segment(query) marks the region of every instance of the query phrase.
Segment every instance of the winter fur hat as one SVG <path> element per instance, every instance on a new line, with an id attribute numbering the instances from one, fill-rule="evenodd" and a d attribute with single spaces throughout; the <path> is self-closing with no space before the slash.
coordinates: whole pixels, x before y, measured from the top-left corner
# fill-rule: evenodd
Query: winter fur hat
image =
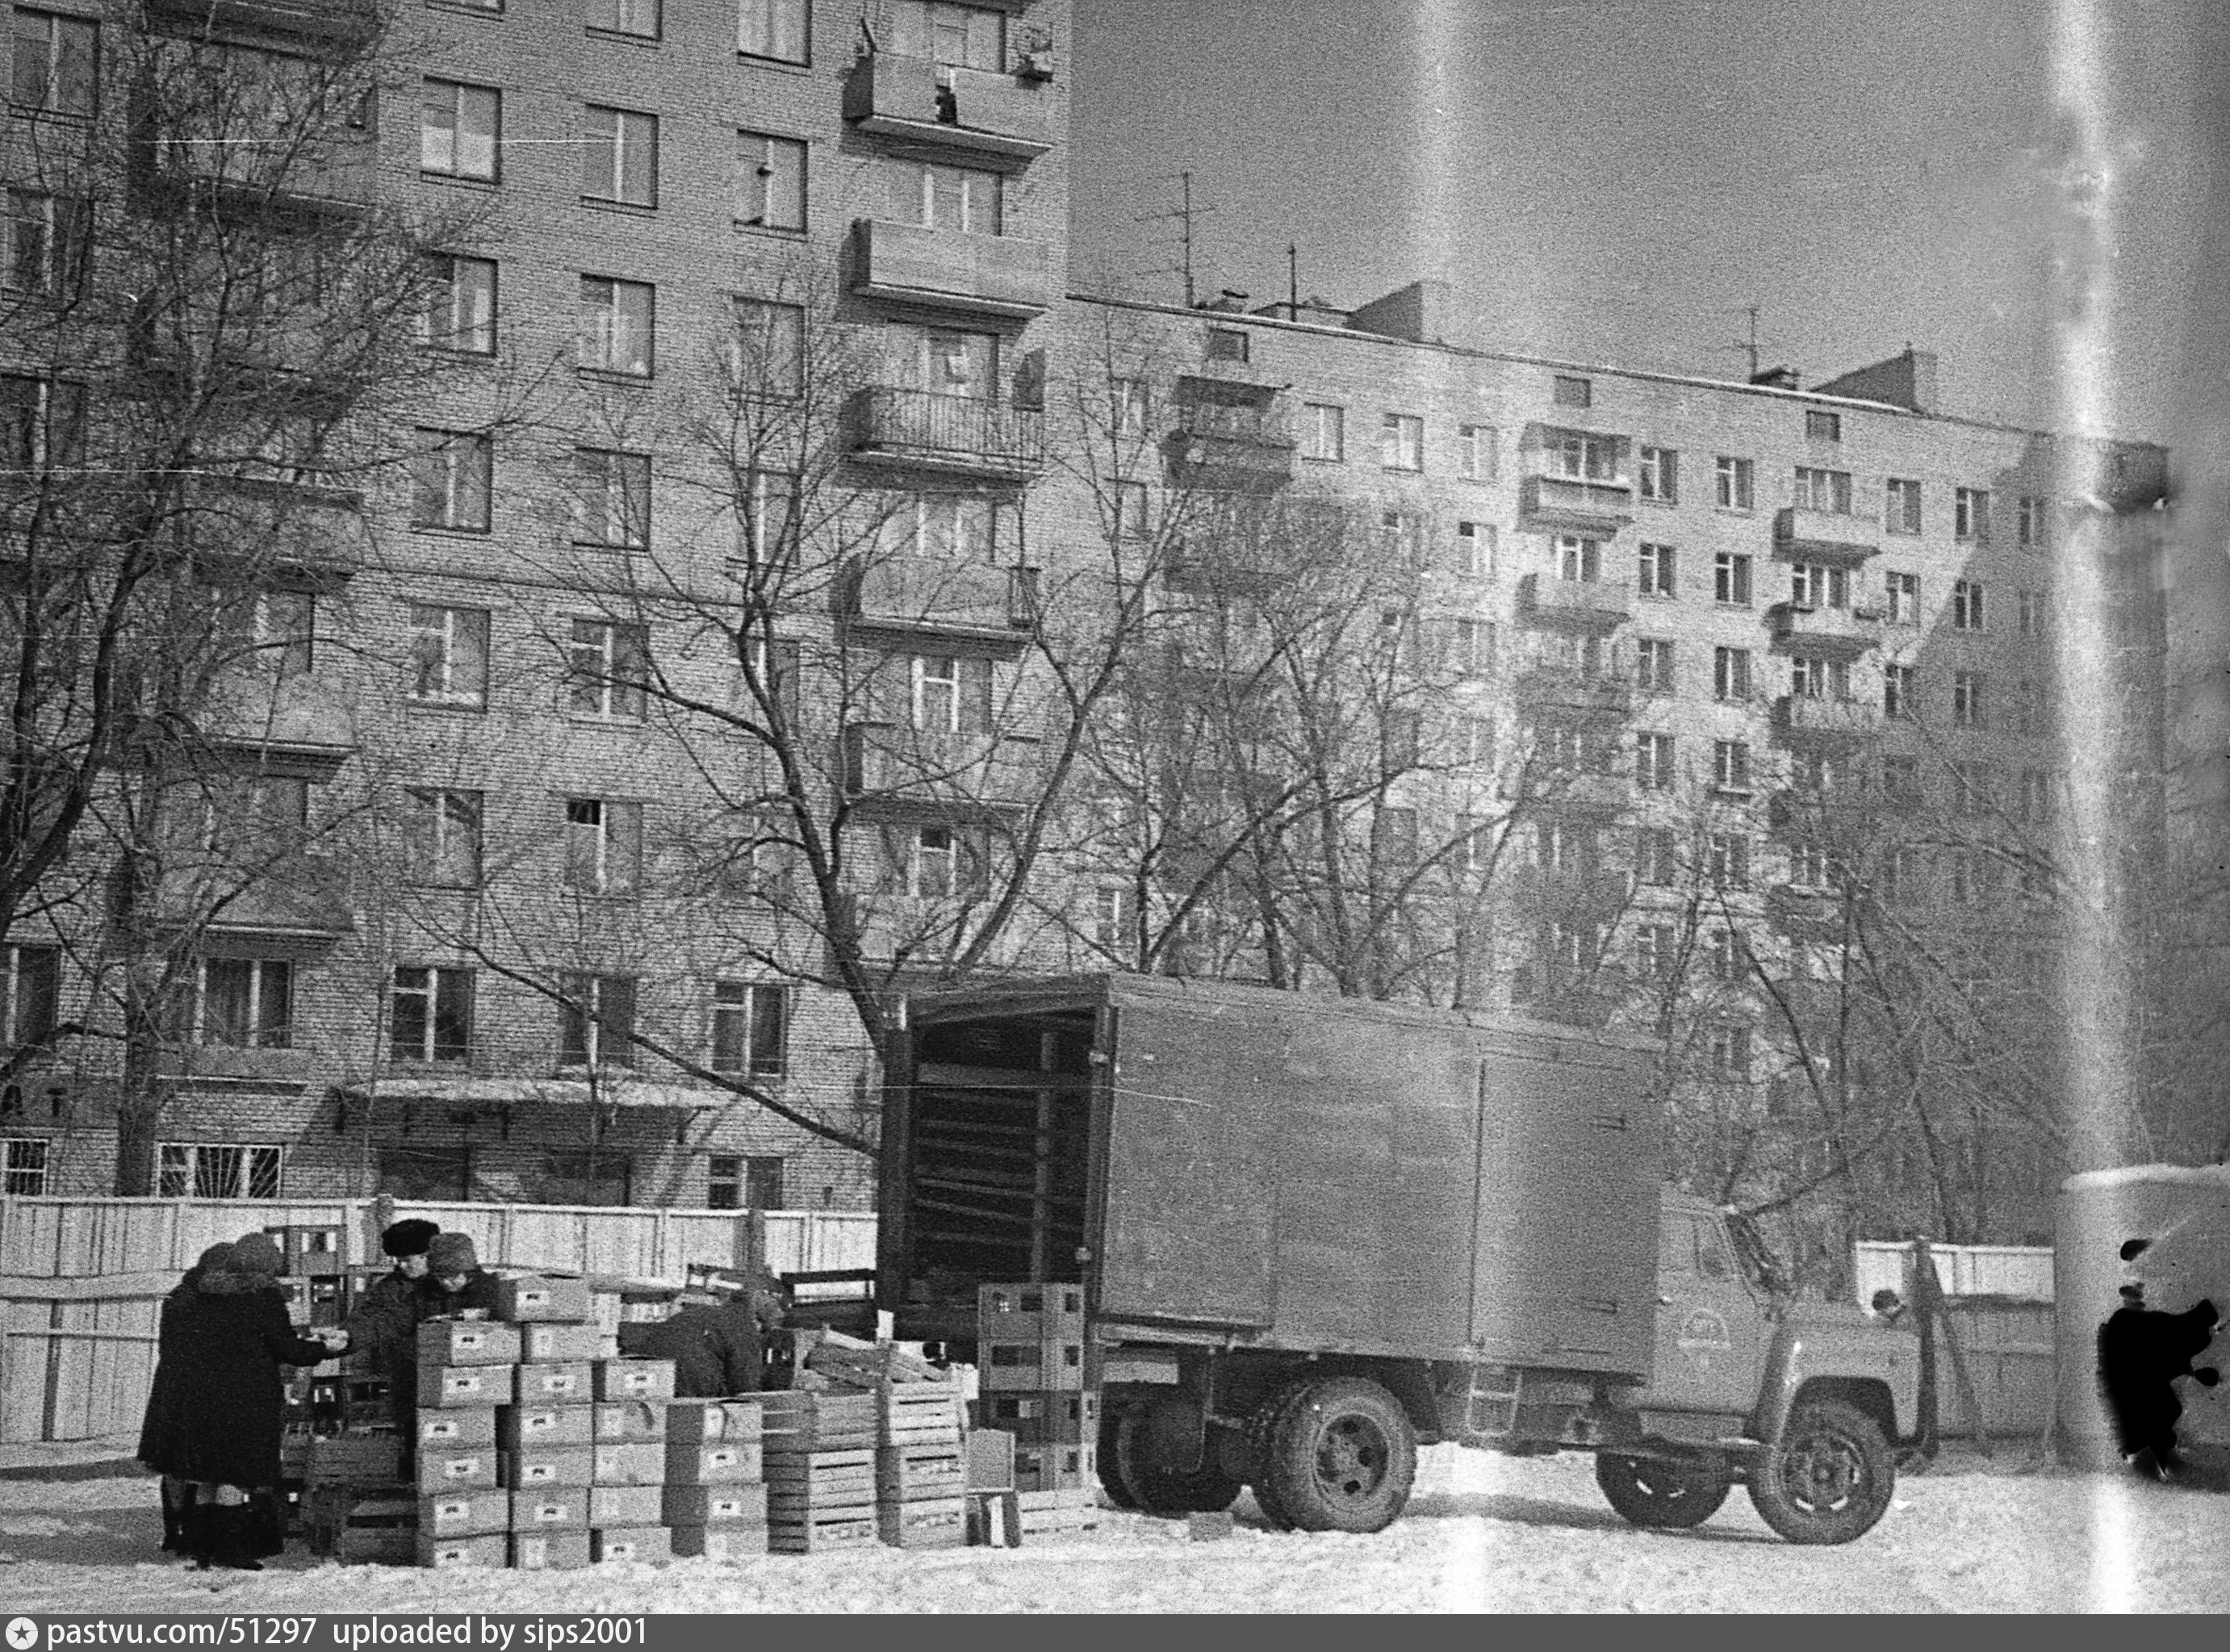
<path id="1" fill-rule="evenodd" d="M 429 1273 L 437 1277 L 474 1272 L 480 1265 L 471 1236 L 460 1232 L 441 1232 L 431 1240 L 426 1249 Z"/>
<path id="2" fill-rule="evenodd" d="M 232 1245 L 229 1268 L 235 1273 L 276 1279 L 284 1270 L 284 1262 L 278 1246 L 267 1234 L 258 1231 L 245 1236 Z"/>
<path id="3" fill-rule="evenodd" d="M 220 1242 L 207 1248 L 199 1256 L 191 1271 L 199 1275 L 229 1270 L 232 1265 L 233 1246 L 228 1242 Z"/>
<path id="4" fill-rule="evenodd" d="M 429 1221 L 413 1218 L 397 1222 L 386 1228 L 381 1236 L 382 1249 L 388 1256 L 399 1259 L 428 1254 L 429 1246 L 440 1232 L 437 1224 Z"/>

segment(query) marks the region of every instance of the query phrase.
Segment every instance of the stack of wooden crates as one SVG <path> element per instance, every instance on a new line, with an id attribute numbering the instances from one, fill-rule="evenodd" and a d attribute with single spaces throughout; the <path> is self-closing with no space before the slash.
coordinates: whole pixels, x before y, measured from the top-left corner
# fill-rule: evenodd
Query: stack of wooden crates
<path id="1" fill-rule="evenodd" d="M 281 1250 L 282 1273 L 278 1284 L 293 1324 L 300 1327 L 333 1327 L 343 1324 L 351 1303 L 345 1249 L 346 1230 L 338 1226 L 286 1225 L 265 1229 Z M 346 1387 L 335 1365 L 316 1367 L 287 1369 L 282 1379 L 281 1494 L 291 1515 L 298 1511 L 298 1501 L 306 1493 L 313 1440 L 345 1432 Z"/>
<path id="2" fill-rule="evenodd" d="M 978 1291 L 976 1426 L 1015 1436 L 1015 1477 L 1022 1531 L 1026 1535 L 1087 1528 L 1097 1524 L 1097 1455 L 1099 1423 L 1099 1394 L 1087 1381 L 1082 1287 L 1073 1284 L 983 1284 Z"/>
<path id="3" fill-rule="evenodd" d="M 847 1377 L 856 1386 L 780 1391 L 764 1397 L 770 1548 L 782 1552 L 809 1552 L 877 1543 L 906 1548 L 957 1547 L 966 1544 L 966 1485 L 963 1456 L 964 1401 L 957 1380 L 898 1380 L 885 1371 Z"/>

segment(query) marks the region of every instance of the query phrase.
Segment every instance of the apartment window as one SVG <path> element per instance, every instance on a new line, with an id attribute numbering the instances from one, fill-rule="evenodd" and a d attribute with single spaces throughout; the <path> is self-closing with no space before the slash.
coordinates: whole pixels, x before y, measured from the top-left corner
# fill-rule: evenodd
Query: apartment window
<path id="1" fill-rule="evenodd" d="M 1847 472 L 1800 466 L 1795 469 L 1794 501 L 1797 507 L 1830 514 L 1848 515 L 1852 510 L 1852 475 Z"/>
<path id="2" fill-rule="evenodd" d="M 1466 423 L 1458 426 L 1458 474 L 1461 479 L 1478 481 L 1493 481 L 1498 472 L 1498 442 L 1496 427 Z"/>
<path id="3" fill-rule="evenodd" d="M 1460 618 L 1452 623 L 1450 668 L 1456 677 L 1468 681 L 1482 680 L 1492 673 L 1495 651 L 1495 629 L 1492 623 L 1471 618 Z"/>
<path id="4" fill-rule="evenodd" d="M 2050 821 L 2054 814 L 2055 778 L 2050 771 L 2027 767 L 2021 773 L 2020 797 L 2021 820 L 2033 823 L 2043 823 Z"/>
<path id="5" fill-rule="evenodd" d="M 1002 234 L 1002 179 L 996 171 L 893 159 L 885 161 L 888 210 L 894 221 L 918 227 L 996 236 Z"/>
<path id="6" fill-rule="evenodd" d="M 422 83 L 421 168 L 426 173 L 493 182 L 499 177 L 501 94 L 496 89 L 429 78 Z"/>
<path id="7" fill-rule="evenodd" d="M 1493 526 L 1466 521 L 1456 524 L 1454 551 L 1455 571 L 1460 578 L 1476 580 L 1491 579 L 1495 577 L 1497 555 L 1497 530 Z"/>
<path id="8" fill-rule="evenodd" d="M 416 433 L 421 448 L 414 461 L 413 526 L 459 532 L 486 532 L 490 530 L 493 459 L 493 439 L 485 434 L 420 429 Z"/>
<path id="9" fill-rule="evenodd" d="M 1110 412 L 1108 429 L 1111 435 L 1121 440 L 1133 441 L 1146 435 L 1151 428 L 1151 395 L 1147 381 L 1139 378 L 1111 376 L 1108 381 Z M 1305 427 L 1314 421 L 1305 420 Z M 1311 433 L 1305 428 L 1305 438 Z"/>
<path id="10" fill-rule="evenodd" d="M 436 254 L 429 257 L 428 304 L 421 319 L 421 339 L 437 349 L 487 356 L 495 352 L 499 268 L 493 260 Z"/>
<path id="11" fill-rule="evenodd" d="M 5 192 L 8 227 L 4 270 L 0 270 L 0 281 L 19 291 L 57 295 L 74 293 L 81 287 L 91 248 L 92 213 L 89 201 L 27 189 L 10 188 Z"/>
<path id="12" fill-rule="evenodd" d="M 1640 595 L 1669 598 L 1675 595 L 1676 566 L 1677 559 L 1674 546 L 1644 543 L 1639 547 L 1638 588 Z"/>
<path id="13" fill-rule="evenodd" d="M 2021 636 L 2033 637 L 2043 635 L 2046 628 L 2048 597 L 2045 590 L 2023 589 L 2017 593 L 2017 631 Z"/>
<path id="14" fill-rule="evenodd" d="M 1582 377 L 1557 375 L 1554 378 L 1552 390 L 1553 399 L 1556 404 L 1586 409 L 1592 404 L 1592 381 Z"/>
<path id="15" fill-rule="evenodd" d="M 1810 441 L 1840 442 L 1840 416 L 1839 413 L 1827 410 L 1808 409 L 1805 413 L 1805 436 Z"/>
<path id="16" fill-rule="evenodd" d="M 654 290 L 650 284 L 584 274 L 580 280 L 581 365 L 585 369 L 637 378 L 648 378 L 652 374 Z"/>
<path id="17" fill-rule="evenodd" d="M 1707 953 L 1710 973 L 1713 979 L 1723 984 L 1731 984 L 1740 981 L 1744 973 L 1743 953 L 1736 933 L 1731 929 L 1718 928 L 1709 932 Z"/>
<path id="18" fill-rule="evenodd" d="M 575 797 L 564 800 L 565 836 L 564 887 L 579 894 L 627 897 L 636 893 L 640 883 L 641 834 L 641 804 L 606 799 Z"/>
<path id="19" fill-rule="evenodd" d="M 2022 550 L 2034 551 L 2045 548 L 2048 541 L 2048 522 L 2045 499 L 2034 496 L 2021 496 L 2017 499 L 2017 546 Z"/>
<path id="20" fill-rule="evenodd" d="M 1720 552 L 1714 557 L 1714 599 L 1722 605 L 1749 606 L 1751 602 L 1751 557 L 1746 553 Z"/>
<path id="21" fill-rule="evenodd" d="M 1708 874 L 1714 886 L 1724 890 L 1742 890 L 1749 887 L 1750 865 L 1750 844 L 1748 837 L 1739 833 L 1711 833 L 1706 842 Z"/>
<path id="22" fill-rule="evenodd" d="M 746 394 L 791 398 L 802 393 L 804 380 L 805 313 L 802 306 L 737 297 L 732 306 L 732 327 L 728 363 L 736 388 Z"/>
<path id="23" fill-rule="evenodd" d="M 1750 787 L 1750 748 L 1746 741 L 1722 739 L 1714 741 L 1714 786 L 1720 791 L 1748 792 Z"/>
<path id="24" fill-rule="evenodd" d="M 1817 655 L 1798 655 L 1791 657 L 1790 694 L 1801 700 L 1847 701 L 1852 697 L 1849 661 Z"/>
<path id="25" fill-rule="evenodd" d="M 590 28 L 643 38 L 657 39 L 661 32 L 661 0 L 592 0 Z"/>
<path id="26" fill-rule="evenodd" d="M 50 114 L 89 119 L 96 113 L 98 25 L 82 19 L 20 6 L 15 10 L 10 100 L 16 107 Z"/>
<path id="27" fill-rule="evenodd" d="M 1247 363 L 1250 358 L 1251 335 L 1244 329 L 1210 327 L 1206 333 L 1205 358 L 1212 362 Z"/>
<path id="28" fill-rule="evenodd" d="M 887 13 L 892 26 L 889 49 L 902 57 L 949 66 L 997 72 L 1006 68 L 1004 16 L 1000 11 L 976 6 L 946 3 L 943 0 L 893 0 Z"/>
<path id="29" fill-rule="evenodd" d="M 1885 592 L 1886 616 L 1891 623 L 1917 626 L 1920 622 L 1920 578 L 1917 573 L 1891 571 L 1885 574 Z"/>
<path id="30" fill-rule="evenodd" d="M 1846 609 L 1849 604 L 1849 573 L 1847 569 L 1823 565 L 1798 563 L 1792 565 L 1791 598 L 1795 606 L 1807 610 Z"/>
<path id="31" fill-rule="evenodd" d="M 4 1145 L 4 1174 L 0 1174 L 0 1193 L 28 1197 L 42 1197 L 47 1192 L 49 1162 L 49 1144 L 46 1139 L 31 1138 L 8 1138 Z"/>
<path id="32" fill-rule="evenodd" d="M 1118 956 L 1128 947 L 1131 939 L 1127 915 L 1129 905 L 1127 890 L 1118 886 L 1104 886 L 1094 891 L 1092 932 L 1093 943 L 1102 952 Z"/>
<path id="33" fill-rule="evenodd" d="M 1616 439 L 1576 430 L 1556 430 L 1546 433 L 1542 444 L 1544 474 L 1581 480 L 1615 482 L 1621 479 L 1621 443 Z"/>
<path id="34" fill-rule="evenodd" d="M 1343 462 L 1344 458 L 1344 408 L 1334 404 L 1310 403 L 1305 408 L 1303 457 L 1322 462 Z"/>
<path id="35" fill-rule="evenodd" d="M 1953 769 L 1955 812 L 1963 816 L 1988 816 L 1995 810 L 1996 798 L 1996 776 L 1991 765 L 1985 764 L 1963 764 Z"/>
<path id="36" fill-rule="evenodd" d="M 1638 451 L 1637 488 L 1640 499 L 1669 504 L 1678 501 L 1678 451 L 1666 448 L 1642 445 Z"/>
<path id="37" fill-rule="evenodd" d="M 1892 478 L 1886 483 L 1885 530 L 1892 534 L 1918 535 L 1923 529 L 1921 483 L 1917 480 Z"/>
<path id="38" fill-rule="evenodd" d="M 246 1048 L 286 1049 L 290 1045 L 293 1000 L 293 964 L 284 959 L 203 959 L 199 967 L 197 1037 L 201 1043 Z"/>
<path id="39" fill-rule="evenodd" d="M 1673 886 L 1678 881 L 1678 836 L 1670 828 L 1646 827 L 1636 829 L 1634 863 L 1636 881 L 1641 885 L 1661 887 Z"/>
<path id="40" fill-rule="evenodd" d="M 0 464 L 34 473 L 49 467 L 69 468 L 83 462 L 85 391 L 83 384 L 15 374 L 0 374 Z"/>
<path id="41" fill-rule="evenodd" d="M 1381 462 L 1384 469 L 1415 472 L 1423 470 L 1424 421 L 1420 416 L 1389 412 L 1382 418 Z"/>
<path id="42" fill-rule="evenodd" d="M 1460 720 L 1456 758 L 1459 767 L 1473 770 L 1491 769 L 1495 762 L 1495 725 L 1492 718 L 1482 716 L 1466 716 Z"/>
<path id="43" fill-rule="evenodd" d="M 490 615 L 485 610 L 415 603 L 409 604 L 410 658 L 405 691 L 408 698 L 419 703 L 483 708 L 487 696 Z"/>
<path id="44" fill-rule="evenodd" d="M 1670 694 L 1675 691 L 1675 645 L 1672 640 L 1643 638 L 1636 642 L 1637 684 L 1646 694 Z"/>
<path id="45" fill-rule="evenodd" d="M 1637 973 L 1643 981 L 1663 981 L 1671 978 L 1677 958 L 1676 932 L 1672 925 L 1661 923 L 1647 923 L 1638 926 L 1635 938 Z"/>
<path id="46" fill-rule="evenodd" d="M 648 547 L 651 489 L 650 460 L 648 455 L 584 448 L 575 449 L 575 539 L 580 543 L 616 549 L 643 549 Z"/>
<path id="47" fill-rule="evenodd" d="M 740 1155 L 708 1155 L 706 1209 L 735 1210 L 744 1208 L 743 1171 L 744 1159 Z"/>
<path id="48" fill-rule="evenodd" d="M 1981 582 L 1963 579 L 1955 583 L 1952 601 L 1952 618 L 1954 629 L 1968 631 L 1984 630 L 1984 587 Z"/>
<path id="49" fill-rule="evenodd" d="M 1720 1025 L 1712 1029 L 1709 1036 L 1708 1055 L 1711 1074 L 1715 1078 L 1732 1081 L 1747 1081 L 1750 1068 L 1750 1029 L 1741 1025 Z"/>
<path id="50" fill-rule="evenodd" d="M 1984 681 L 1981 674 L 1969 671 L 1955 671 L 1953 677 L 1952 719 L 1955 727 L 1980 728 L 1985 726 Z"/>
<path id="51" fill-rule="evenodd" d="M 744 55 L 802 65 L 809 61 L 810 15 L 809 0 L 739 0 L 738 51 Z"/>
<path id="52" fill-rule="evenodd" d="M 600 620 L 573 619 L 568 648 L 568 710 L 576 716 L 639 720 L 644 715 L 648 671 L 648 627 Z"/>
<path id="53" fill-rule="evenodd" d="M 738 497 L 738 549 L 747 572 L 754 577 L 787 569 L 795 554 L 798 540 L 798 500 L 800 477 L 761 470 L 745 480 Z"/>
<path id="54" fill-rule="evenodd" d="M 648 208 L 656 207 L 658 184 L 658 120 L 655 116 L 591 104 L 585 108 L 581 144 L 583 163 L 580 188 L 583 197 Z"/>
<path id="55" fill-rule="evenodd" d="M 981 850 L 961 833 L 950 827 L 926 825 L 905 829 L 893 847 L 895 870 L 901 890 L 907 895 L 924 899 L 942 900 L 980 893 L 984 884 L 984 868 Z"/>
<path id="56" fill-rule="evenodd" d="M 1789 883 L 1801 888 L 1820 888 L 1827 887 L 1827 868 L 1824 850 L 1816 843 L 1805 842 L 1794 845 L 1789 851 Z"/>
<path id="57" fill-rule="evenodd" d="M 1882 765 L 1883 791 L 1887 801 L 1901 806 L 1916 806 L 1924 802 L 1917 758 L 1911 756 L 1898 755 L 1884 757 Z"/>
<path id="58" fill-rule="evenodd" d="M 405 848 L 410 881 L 417 883 L 461 888 L 478 887 L 481 881 L 481 852 L 484 794 L 477 791 L 435 788 L 411 788 L 405 791 Z"/>
<path id="59" fill-rule="evenodd" d="M 1918 714 L 1918 688 L 1917 668 L 1911 665 L 1887 664 L 1883 667 L 1883 710 L 1885 717 L 1911 719 Z"/>
<path id="60" fill-rule="evenodd" d="M 271 1200 L 281 1197 L 282 1150 L 279 1145 L 197 1143 L 160 1143 L 158 1152 L 157 1194 L 164 1197 Z"/>
<path id="61" fill-rule="evenodd" d="M 1715 648 L 1713 681 L 1715 699 L 1724 701 L 1747 701 L 1751 694 L 1751 651 L 1747 649 L 1721 646 Z"/>
<path id="62" fill-rule="evenodd" d="M 17 1048 L 44 1044 L 54 1037 L 58 1021 L 61 954 L 58 946 L 35 945 L 10 945 L 5 949 L 6 994 L 4 1027 L 9 1045 Z"/>
<path id="63" fill-rule="evenodd" d="M 1557 578 L 1562 581 L 1571 583 L 1596 583 L 1602 571 L 1600 542 L 1575 536 L 1557 536 L 1554 547 L 1555 563 Z"/>
<path id="64" fill-rule="evenodd" d="M 1754 461 L 1719 455 L 1715 460 L 1716 504 L 1720 508 L 1750 512 L 1754 507 Z"/>
<path id="65" fill-rule="evenodd" d="M 470 969 L 400 965 L 395 969 L 390 1005 L 390 1049 L 396 1059 L 427 1062 L 461 1062 L 470 1058 L 475 976 Z"/>
<path id="66" fill-rule="evenodd" d="M 992 722 L 994 684 L 991 660 L 983 656 L 917 656 L 909 661 L 912 725 L 918 730 L 936 734 L 975 733 L 988 731 Z"/>
<path id="67" fill-rule="evenodd" d="M 243 592 L 226 608 L 221 620 L 226 644 L 243 658 L 260 664 L 281 678 L 307 675 L 313 670 L 316 658 L 316 597 L 310 591 L 278 588 Z"/>
<path id="68" fill-rule="evenodd" d="M 738 193 L 736 213 L 738 223 L 769 229 L 801 233 L 807 228 L 807 144 L 796 139 L 744 131 L 738 132 Z"/>
<path id="69" fill-rule="evenodd" d="M 558 1062 L 564 1068 L 632 1067 L 635 1063 L 634 1029 L 636 1012 L 636 982 L 634 978 L 568 972 L 561 974 Z"/>
<path id="70" fill-rule="evenodd" d="M 1986 490 L 1959 488 L 1955 493 L 1955 536 L 1961 539 L 1986 540 L 1988 536 L 1988 494 Z"/>
<path id="71" fill-rule="evenodd" d="M 789 990 L 782 985 L 732 981 L 715 982 L 712 1010 L 711 1068 L 717 1073 L 759 1078 L 783 1077 L 787 1070 L 787 1040 L 790 1019 Z"/>
<path id="72" fill-rule="evenodd" d="M 1669 791 L 1673 784 L 1674 738 L 1672 734 L 1646 732 L 1638 737 L 1636 782 L 1643 790 Z"/>

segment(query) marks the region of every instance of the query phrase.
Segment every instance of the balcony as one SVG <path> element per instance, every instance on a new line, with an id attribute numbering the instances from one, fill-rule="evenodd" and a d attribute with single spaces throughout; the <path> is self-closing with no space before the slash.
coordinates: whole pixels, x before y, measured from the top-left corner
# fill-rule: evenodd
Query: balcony
<path id="1" fill-rule="evenodd" d="M 1000 319 L 1028 319 L 1045 313 L 1053 298 L 1047 245 L 1018 237 L 979 235 L 862 218 L 854 223 L 854 291 L 863 296 Z"/>
<path id="2" fill-rule="evenodd" d="M 1623 907 L 1630 894 L 1627 874 L 1602 868 L 1556 868 L 1528 864 L 1513 868 L 1500 880 L 1500 887 L 1514 900 L 1544 912 L 1608 913 Z"/>
<path id="3" fill-rule="evenodd" d="M 1836 890 L 1786 882 L 1771 885 L 1767 894 L 1768 919 L 1790 933 L 1811 939 L 1825 939 L 1840 932 L 1845 917 L 1843 899 Z"/>
<path id="4" fill-rule="evenodd" d="M 1814 606 L 1789 602 L 1776 604 L 1769 610 L 1768 618 L 1775 646 L 1785 649 L 1798 649 L 1849 658 L 1879 647 L 1885 619 L 1877 610 Z"/>
<path id="5" fill-rule="evenodd" d="M 1053 98 L 1041 83 L 1009 74 L 960 68 L 944 68 L 925 61 L 879 53 L 859 59 L 845 87 L 844 115 L 862 132 L 983 157 L 1027 163 L 1047 152 L 1054 145 Z"/>
<path id="6" fill-rule="evenodd" d="M 1270 394 L 1261 393 L 1241 400 L 1183 398 L 1185 381 L 1180 380 L 1180 398 L 1175 405 L 1176 427 L 1163 442 L 1172 486 L 1194 486 L 1222 490 L 1258 490 L 1275 487 L 1291 481 L 1297 442 L 1283 411 Z"/>
<path id="7" fill-rule="evenodd" d="M 275 848 L 261 855 L 206 855 L 167 868 L 157 890 L 158 919 L 166 925 L 205 929 L 208 933 L 253 936 L 266 941 L 326 942 L 354 932 L 355 925 L 346 867 L 338 857 L 296 846 Z"/>
<path id="8" fill-rule="evenodd" d="M 1625 678 L 1600 674 L 1585 674 L 1567 667 L 1537 664 L 1527 668 L 1517 679 L 1516 693 L 1520 704 L 1531 707 L 1550 707 L 1621 717 L 1631 712 L 1635 689 Z"/>
<path id="9" fill-rule="evenodd" d="M 1587 478 L 1542 474 L 1525 476 L 1521 483 L 1520 503 L 1521 526 L 1530 530 L 1574 532 L 1607 539 L 1633 520 L 1633 490 L 1629 482 L 1617 478 Z"/>
<path id="10" fill-rule="evenodd" d="M 1019 649 L 1038 616 L 1038 569 L 952 562 L 931 558 L 897 555 L 860 560 L 851 566 L 838 585 L 839 612 L 855 627 L 991 638 Z"/>
<path id="11" fill-rule="evenodd" d="M 1879 527 L 1872 519 L 1793 506 L 1779 509 L 1775 519 L 1774 554 L 1777 558 L 1853 567 L 1878 553 Z"/>
<path id="12" fill-rule="evenodd" d="M 1622 771 L 1562 770 L 1533 770 L 1503 787 L 1505 796 L 1522 792 L 1524 800 L 1555 814 L 1613 814 L 1624 812 L 1631 806 L 1634 787 L 1632 777 Z"/>
<path id="13" fill-rule="evenodd" d="M 1548 574 L 1537 573 L 1526 576 L 1520 587 L 1520 613 L 1533 624 L 1602 630 L 1620 625 L 1630 617 L 1633 597 L 1624 582 L 1562 579 Z"/>
<path id="14" fill-rule="evenodd" d="M 882 801 L 912 809 L 927 806 L 957 814 L 1003 810 L 1026 805 L 1034 798 L 1041 783 L 1041 742 L 1034 736 L 1002 732 L 932 733 L 893 722 L 850 723 L 844 731 L 842 756 L 845 790 L 854 799 Z"/>
<path id="15" fill-rule="evenodd" d="M 197 552 L 197 566 L 216 583 L 251 583 L 283 570 L 320 590 L 335 590 L 367 564 L 371 539 L 360 491 L 313 480 L 287 481 L 274 478 L 210 476 L 196 479 L 189 495 L 196 520 L 196 538 L 204 544 L 238 549 Z"/>
<path id="16" fill-rule="evenodd" d="M 340 51 L 362 50 L 376 37 L 382 21 L 382 8 L 372 0 L 149 0 L 145 9 L 149 24 L 158 33 L 188 37 L 293 43 Z"/>
<path id="17" fill-rule="evenodd" d="M 1877 706 L 1861 701 L 1786 694 L 1775 701 L 1773 721 L 1775 733 L 1786 744 L 1865 742 L 1879 734 L 1882 713 Z"/>
<path id="18" fill-rule="evenodd" d="M 1044 412 L 994 401 L 880 385 L 855 392 L 847 406 L 847 439 L 854 458 L 867 462 L 1014 482 L 1028 481 L 1041 472 L 1046 461 Z"/>

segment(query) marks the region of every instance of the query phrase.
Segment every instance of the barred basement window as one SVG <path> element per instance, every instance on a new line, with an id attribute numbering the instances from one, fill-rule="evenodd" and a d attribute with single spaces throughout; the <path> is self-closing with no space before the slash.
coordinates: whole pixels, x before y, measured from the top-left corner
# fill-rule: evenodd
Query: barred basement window
<path id="1" fill-rule="evenodd" d="M 732 1210 L 742 1208 L 743 1160 L 738 1155 L 707 1155 L 707 1209 Z"/>
<path id="2" fill-rule="evenodd" d="M 158 1145 L 158 1196 L 166 1197 L 272 1200 L 282 1197 L 282 1150 L 279 1145 L 194 1143 L 163 1143 Z"/>
<path id="3" fill-rule="evenodd" d="M 47 1192 L 49 1162 L 49 1143 L 43 1139 L 10 1138 L 5 1141 L 4 1176 L 0 1176 L 0 1193 L 29 1197 L 40 1197 Z"/>

